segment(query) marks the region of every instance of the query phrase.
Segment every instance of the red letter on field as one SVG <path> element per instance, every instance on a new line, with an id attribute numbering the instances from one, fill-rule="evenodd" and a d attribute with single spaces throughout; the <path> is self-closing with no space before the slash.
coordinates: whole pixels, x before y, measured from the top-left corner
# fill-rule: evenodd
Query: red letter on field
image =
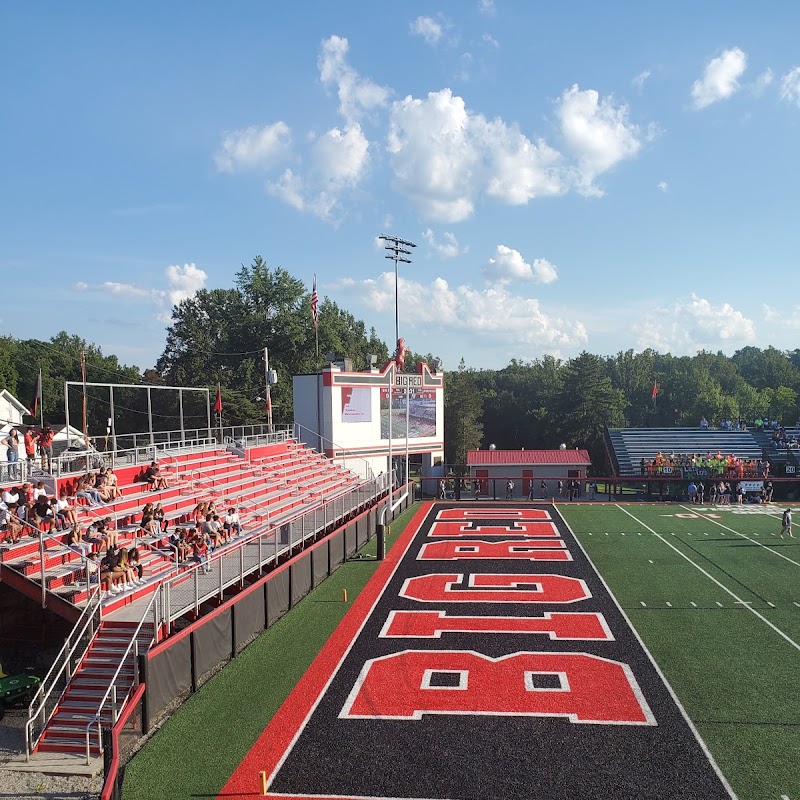
<path id="1" fill-rule="evenodd" d="M 450 632 L 469 633 L 522 633 L 527 634 L 536 633 L 547 634 L 551 640 L 590 640 L 613 641 L 613 636 L 602 614 L 595 612 L 546 612 L 539 616 L 522 617 L 462 616 L 449 615 L 444 611 L 414 611 L 397 610 L 390 612 L 379 638 L 441 638 L 442 634 Z"/>
<path id="2" fill-rule="evenodd" d="M 423 602 L 554 603 L 571 603 L 587 599 L 592 596 L 585 582 L 581 579 L 554 574 L 471 574 L 469 581 L 469 588 L 454 590 L 453 585 L 462 583 L 464 574 L 431 574 L 406 579 L 398 596 Z M 526 585 L 528 589 L 518 589 Z"/>
<path id="3" fill-rule="evenodd" d="M 545 521 L 525 521 L 509 520 L 507 525 L 482 523 L 479 519 L 462 522 L 434 522 L 428 534 L 429 537 L 471 537 L 504 536 L 515 535 L 528 538 L 560 538 L 559 533 L 554 523 Z"/>
<path id="4" fill-rule="evenodd" d="M 507 520 L 511 521 L 538 520 L 547 520 L 551 519 L 549 512 L 541 509 L 527 509 L 493 508 L 470 509 L 453 508 L 440 510 L 436 516 L 436 520 L 452 520 L 467 521 L 479 519 Z"/>
<path id="5" fill-rule="evenodd" d="M 340 718 L 420 719 L 426 713 L 565 717 L 574 723 L 624 724 L 657 724 L 629 667 L 591 654 L 520 652 L 495 659 L 472 651 L 403 651 L 366 662 L 340 714 Z"/>
<path id="6" fill-rule="evenodd" d="M 429 542 L 423 545 L 416 560 L 503 559 L 518 559 L 536 561 L 572 561 L 571 554 L 565 548 L 564 540 L 554 541 L 542 540 L 489 542 L 466 540 Z"/>

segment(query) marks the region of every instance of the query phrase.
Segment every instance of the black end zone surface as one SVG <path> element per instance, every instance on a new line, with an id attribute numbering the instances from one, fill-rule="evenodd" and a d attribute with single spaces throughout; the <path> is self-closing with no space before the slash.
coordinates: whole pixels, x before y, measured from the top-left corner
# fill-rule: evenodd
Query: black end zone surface
<path id="1" fill-rule="evenodd" d="M 438 512 L 449 506 L 436 505 L 416 535 L 353 646 L 270 785 L 270 794 L 475 800 L 579 798 L 583 800 L 714 800 L 732 797 L 648 657 L 580 548 L 559 517 L 553 519 L 574 560 L 570 562 L 543 562 L 508 560 L 416 561 L 416 557 Z M 591 652 L 629 665 L 655 718 L 656 725 L 575 724 L 564 718 L 519 716 L 425 714 L 419 720 L 343 719 L 338 718 L 366 660 L 405 650 L 468 650 L 495 657 L 522 651 L 549 652 Z M 420 603 L 397 596 L 404 581 L 412 576 L 434 573 L 555 573 L 584 579 L 592 593 L 591 599 L 565 606 L 553 604 Z M 449 615 L 537 616 L 546 611 L 595 611 L 603 614 L 615 640 L 602 642 L 552 640 L 541 634 L 444 633 L 440 639 L 378 638 L 390 612 L 396 610 L 446 610 Z"/>

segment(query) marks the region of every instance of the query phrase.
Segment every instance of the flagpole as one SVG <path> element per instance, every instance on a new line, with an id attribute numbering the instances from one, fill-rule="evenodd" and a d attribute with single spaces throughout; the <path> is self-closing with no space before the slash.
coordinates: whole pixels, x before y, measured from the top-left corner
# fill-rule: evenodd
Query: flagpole
<path id="1" fill-rule="evenodd" d="M 81 350 L 81 357 L 82 389 L 82 423 L 84 439 L 87 449 L 89 445 L 88 432 L 87 409 L 87 394 L 86 371 L 86 367 L 85 350 Z M 86 463 L 86 469 L 88 473 L 88 457 Z"/>
<path id="2" fill-rule="evenodd" d="M 318 306 L 317 281 L 317 277 L 314 273 L 311 301 L 312 315 L 315 332 L 315 341 L 316 355 L 317 363 L 319 360 L 319 347 L 318 324 Z"/>
<path id="3" fill-rule="evenodd" d="M 39 375 L 39 380 L 38 384 L 39 396 L 40 421 L 40 425 L 43 429 L 44 425 L 43 418 L 43 396 L 42 375 L 42 371 L 40 366 Z"/>
<path id="4" fill-rule="evenodd" d="M 218 423 L 220 438 L 220 445 L 222 445 L 224 441 L 223 436 L 222 413 L 221 392 L 221 386 L 218 381 L 218 391 L 217 395 L 218 403 Z"/>
<path id="5" fill-rule="evenodd" d="M 269 371 L 268 348 L 265 346 L 264 351 L 265 377 L 266 395 L 266 407 L 268 419 L 268 427 L 269 433 L 273 433 L 273 422 L 271 398 L 271 390 L 269 376 Z"/>

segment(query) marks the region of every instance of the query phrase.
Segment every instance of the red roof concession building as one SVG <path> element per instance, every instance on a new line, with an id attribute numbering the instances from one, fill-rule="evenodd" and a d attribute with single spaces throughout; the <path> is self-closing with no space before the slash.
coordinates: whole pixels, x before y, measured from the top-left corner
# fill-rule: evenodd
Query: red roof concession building
<path id="1" fill-rule="evenodd" d="M 573 479 L 583 481 L 592 462 L 586 449 L 523 450 L 507 450 L 489 449 L 467 451 L 467 463 L 472 481 L 479 482 L 482 494 L 505 496 L 506 482 L 510 479 L 514 481 L 513 497 L 527 498 L 533 481 L 534 496 L 551 497 L 557 493 L 557 481 Z M 543 493 L 541 489 L 541 480 L 546 481 L 547 489 Z"/>

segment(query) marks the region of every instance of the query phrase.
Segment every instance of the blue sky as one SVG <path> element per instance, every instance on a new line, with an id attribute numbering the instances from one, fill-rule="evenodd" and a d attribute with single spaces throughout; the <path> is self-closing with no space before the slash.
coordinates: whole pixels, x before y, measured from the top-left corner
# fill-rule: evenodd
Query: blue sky
<path id="1" fill-rule="evenodd" d="M 795 349 L 800 322 L 797 291 L 800 110 L 800 5 L 789 3 L 558 3 L 465 0 L 435 3 L 319 2 L 25 3 L 0 5 L 0 153 L 0 268 L 6 284 L 21 290 L 0 308 L 0 333 L 20 338 L 48 338 L 64 328 L 145 369 L 162 353 L 171 304 L 201 287 L 230 288 L 237 270 L 257 254 L 305 281 L 363 320 L 394 346 L 394 275 L 375 238 L 385 232 L 416 242 L 413 263 L 400 270 L 400 330 L 413 350 L 441 355 L 445 366 L 505 367 L 510 358 L 569 357 L 585 349 L 603 355 L 631 348 L 690 355 L 702 348 L 731 353 L 746 345 Z"/>

